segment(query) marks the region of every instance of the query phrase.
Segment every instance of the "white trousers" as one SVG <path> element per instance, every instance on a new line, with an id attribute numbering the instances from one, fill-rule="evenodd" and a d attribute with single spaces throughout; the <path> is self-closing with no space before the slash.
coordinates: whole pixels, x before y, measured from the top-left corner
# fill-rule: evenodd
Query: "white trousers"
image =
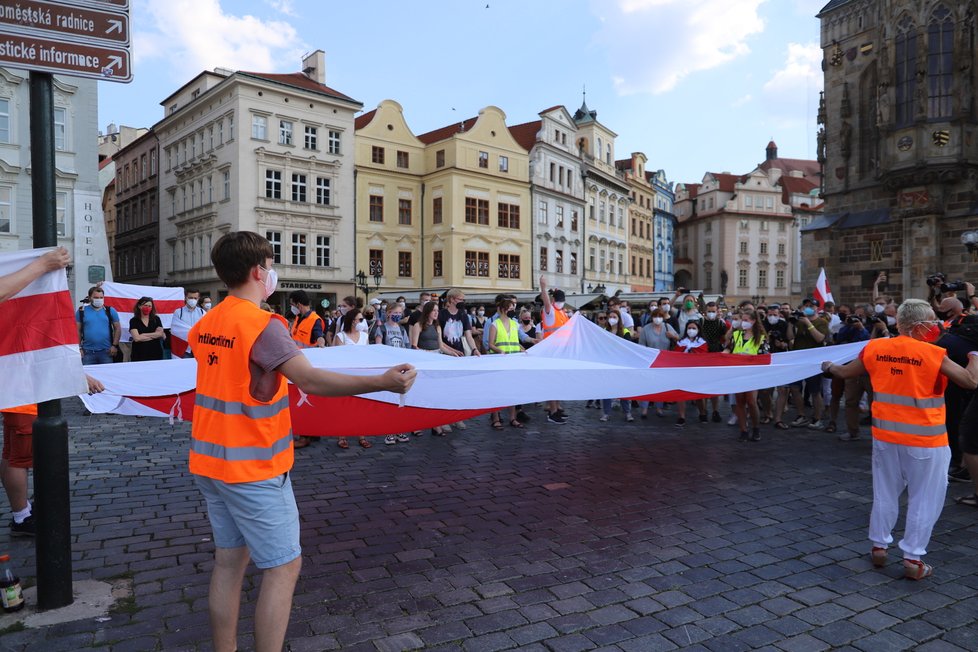
<path id="1" fill-rule="evenodd" d="M 875 546 L 886 548 L 893 541 L 892 532 L 899 514 L 899 499 L 905 488 L 908 493 L 906 521 L 903 538 L 899 543 L 905 559 L 918 560 L 925 554 L 933 529 L 943 509 L 948 482 L 947 475 L 951 454 L 948 446 L 928 448 L 898 445 L 874 439 L 872 457 L 873 489 L 874 497 L 869 526 L 869 538 Z"/>

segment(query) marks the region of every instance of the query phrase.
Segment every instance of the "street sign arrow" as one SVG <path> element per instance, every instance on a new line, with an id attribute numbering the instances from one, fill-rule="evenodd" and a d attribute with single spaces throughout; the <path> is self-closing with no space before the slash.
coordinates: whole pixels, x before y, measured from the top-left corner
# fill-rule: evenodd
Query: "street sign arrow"
<path id="1" fill-rule="evenodd" d="M 83 5 L 72 4 L 57 0 L 20 0 L 15 7 L 0 5 L 0 34 L 22 37 L 33 32 L 45 38 L 76 39 L 86 43 L 99 43 L 128 45 L 130 41 L 128 13 L 107 5 L 99 6 L 90 3 Z"/>
<path id="2" fill-rule="evenodd" d="M 121 20 L 116 19 L 112 19 L 108 21 L 110 26 L 105 33 L 108 34 L 113 32 L 117 32 L 122 33 L 122 28 L 123 24 Z"/>

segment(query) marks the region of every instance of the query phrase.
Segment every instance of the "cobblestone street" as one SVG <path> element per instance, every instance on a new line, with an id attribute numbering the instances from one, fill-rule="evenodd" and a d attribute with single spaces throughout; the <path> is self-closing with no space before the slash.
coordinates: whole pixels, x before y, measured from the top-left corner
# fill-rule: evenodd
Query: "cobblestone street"
<path id="1" fill-rule="evenodd" d="M 302 519 L 303 564 L 287 639 L 288 650 L 550 650 L 751 650 L 978 651 L 978 510 L 950 503 L 970 486 L 953 484 L 929 551 L 935 577 L 918 583 L 902 579 L 899 549 L 891 549 L 891 562 L 883 571 L 871 568 L 866 533 L 871 495 L 870 439 L 842 444 L 833 435 L 807 430 L 763 430 L 761 443 L 738 443 L 734 427 L 710 423 L 674 427 L 675 413 L 627 424 L 618 410 L 607 424 L 580 403 L 569 406 L 567 426 L 549 425 L 538 407 L 524 430 L 491 431 L 484 417 L 441 439 L 429 433 L 393 447 L 374 437 L 374 448 L 341 450 L 329 439 L 297 452 L 293 480 Z M 206 596 L 213 549 L 202 501 L 185 469 L 189 424 L 111 416 L 82 416 L 79 402 L 65 401 L 71 431 L 74 577 L 132 582 L 133 598 L 118 605 L 107 622 L 83 621 L 0 635 L 0 650 L 97 651 L 210 650 Z M 34 584 L 33 541 L 9 538 L 5 529 L 0 538 L 28 584 Z M 239 649 L 250 649 L 258 576 L 248 574 Z"/>

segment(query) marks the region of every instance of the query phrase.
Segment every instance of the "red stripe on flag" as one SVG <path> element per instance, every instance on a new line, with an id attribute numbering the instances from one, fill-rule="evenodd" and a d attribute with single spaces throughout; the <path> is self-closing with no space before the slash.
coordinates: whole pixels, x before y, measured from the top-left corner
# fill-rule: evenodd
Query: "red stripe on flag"
<path id="1" fill-rule="evenodd" d="M 0 304 L 0 325 L 0 356 L 26 352 L 79 343 L 70 292 L 62 291 L 14 298 Z"/>
<path id="2" fill-rule="evenodd" d="M 177 358 L 183 358 L 188 348 L 188 342 L 172 334 L 171 331 L 170 342 L 170 346 L 172 357 Z"/>
<path id="3" fill-rule="evenodd" d="M 133 313 L 138 298 L 116 297 L 105 296 L 105 306 L 113 308 L 118 312 Z M 153 304 L 158 314 L 171 314 L 186 303 L 182 300 L 158 300 L 154 299 Z"/>
<path id="4" fill-rule="evenodd" d="M 652 363 L 651 368 L 713 367 L 722 366 L 739 366 L 756 365 L 763 366 L 772 364 L 770 354 L 754 355 L 748 355 L 721 353 L 691 354 L 674 351 L 661 351 Z"/>

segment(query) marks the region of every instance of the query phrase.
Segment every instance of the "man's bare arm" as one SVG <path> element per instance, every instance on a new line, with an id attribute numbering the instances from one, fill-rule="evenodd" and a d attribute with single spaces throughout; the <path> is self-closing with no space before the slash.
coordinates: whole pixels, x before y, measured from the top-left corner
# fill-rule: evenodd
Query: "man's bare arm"
<path id="1" fill-rule="evenodd" d="M 297 355 L 284 363 L 277 369 L 303 391 L 309 394 L 335 397 L 356 395 L 380 391 L 388 391 L 398 393 L 406 393 L 414 382 L 417 373 L 412 365 L 403 364 L 392 367 L 382 374 L 365 376 L 347 375 L 313 367 L 305 355 Z"/>
<path id="2" fill-rule="evenodd" d="M 66 267 L 70 262 L 70 257 L 66 248 L 59 247 L 44 254 L 16 272 L 0 277 L 0 303 L 11 298 L 45 273 Z"/>

